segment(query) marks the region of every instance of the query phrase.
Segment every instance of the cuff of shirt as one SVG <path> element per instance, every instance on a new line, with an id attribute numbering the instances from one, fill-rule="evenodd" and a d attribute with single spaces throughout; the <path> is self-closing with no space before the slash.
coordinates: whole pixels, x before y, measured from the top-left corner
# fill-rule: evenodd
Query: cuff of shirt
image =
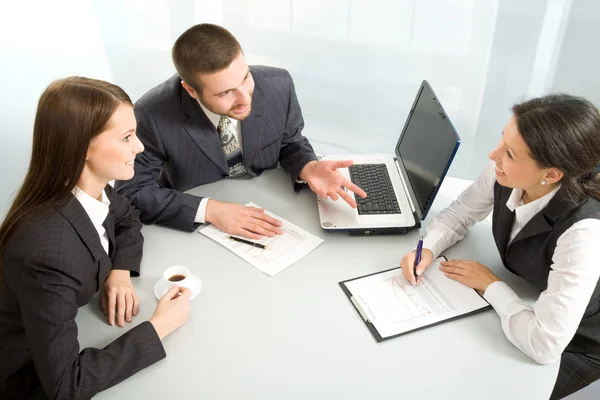
<path id="1" fill-rule="evenodd" d="M 483 296 L 494 308 L 500 315 L 509 315 L 508 307 L 513 303 L 521 300 L 517 294 L 505 283 L 501 281 L 496 281 L 488 286 Z"/>
<path id="2" fill-rule="evenodd" d="M 199 204 L 199 205 L 194 221 L 196 223 L 205 223 L 205 222 L 207 203 L 209 199 L 208 197 L 203 197 Z"/>
<path id="3" fill-rule="evenodd" d="M 445 237 L 444 233 L 436 231 L 431 231 L 424 237 L 423 242 L 423 247 L 431 250 L 433 254 L 433 260 L 439 257 L 442 251 L 445 250 L 440 242 Z"/>

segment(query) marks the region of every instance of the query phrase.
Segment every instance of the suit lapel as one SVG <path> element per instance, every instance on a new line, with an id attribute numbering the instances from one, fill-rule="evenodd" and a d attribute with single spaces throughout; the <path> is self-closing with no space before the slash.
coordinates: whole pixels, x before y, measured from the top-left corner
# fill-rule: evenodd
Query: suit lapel
<path id="1" fill-rule="evenodd" d="M 103 257 L 106 257 L 107 255 L 102 246 L 98 233 L 94 227 L 92 222 L 81 204 L 72 196 L 66 205 L 65 205 L 57 210 L 67 219 L 90 252 L 94 260 L 97 261 Z"/>
<path id="2" fill-rule="evenodd" d="M 109 241 L 109 251 L 108 253 L 112 260 L 115 250 L 115 231 L 114 218 L 110 212 L 109 212 L 104 222 L 103 223 L 103 227 L 105 228 Z"/>
<path id="3" fill-rule="evenodd" d="M 514 222 L 515 217 L 515 213 L 509 209 L 506 205 L 506 203 L 511 194 L 512 190 L 501 190 L 501 199 L 499 203 L 500 208 L 498 218 L 498 240 L 498 247 L 500 251 L 502 257 L 504 262 L 504 255 L 505 255 L 509 238 L 511 229 Z"/>
<path id="4" fill-rule="evenodd" d="M 251 170 L 249 166 L 261 149 L 262 141 L 261 141 L 264 123 L 264 116 L 266 112 L 266 108 L 263 103 L 261 94 L 256 88 L 253 95 L 253 100 L 251 113 L 247 118 L 242 121 L 242 136 L 243 158 L 247 171 Z"/>
<path id="5" fill-rule="evenodd" d="M 536 235 L 552 231 L 554 223 L 568 208 L 558 197 L 558 195 L 555 195 L 546 206 L 546 207 L 536 214 L 522 229 L 511 243 L 509 247 L 515 243 L 530 237 Z"/>
<path id="6" fill-rule="evenodd" d="M 184 128 L 201 151 L 216 165 L 226 173 L 229 172 L 226 159 L 224 155 L 222 146 L 216 129 L 202 110 L 196 100 L 191 97 L 185 90 L 182 90 L 181 100 L 183 110 L 188 117 L 184 124 Z"/>
<path id="7" fill-rule="evenodd" d="M 544 217 L 543 212 L 539 212 L 528 222 L 516 236 L 513 241 L 509 245 L 509 247 L 518 242 L 525 239 L 535 235 L 551 231 L 552 227 Z"/>

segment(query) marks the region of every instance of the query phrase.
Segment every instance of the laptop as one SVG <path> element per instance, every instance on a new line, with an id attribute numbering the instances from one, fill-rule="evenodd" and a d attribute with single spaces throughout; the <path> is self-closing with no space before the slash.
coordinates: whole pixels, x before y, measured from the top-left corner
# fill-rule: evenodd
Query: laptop
<path id="1" fill-rule="evenodd" d="M 322 160 L 353 160 L 354 164 L 350 167 L 338 170 L 347 178 L 367 192 L 367 198 L 363 199 L 349 191 L 350 195 L 354 197 L 358 205 L 357 209 L 350 208 L 344 200 L 318 199 L 318 208 L 321 227 L 325 230 L 340 230 L 347 231 L 352 235 L 368 235 L 390 233 L 405 233 L 411 229 L 421 227 L 420 222 L 425 219 L 460 144 L 460 138 L 430 85 L 427 81 L 423 81 L 419 89 L 395 148 L 395 156 L 386 154 L 366 155 L 323 155 Z"/>

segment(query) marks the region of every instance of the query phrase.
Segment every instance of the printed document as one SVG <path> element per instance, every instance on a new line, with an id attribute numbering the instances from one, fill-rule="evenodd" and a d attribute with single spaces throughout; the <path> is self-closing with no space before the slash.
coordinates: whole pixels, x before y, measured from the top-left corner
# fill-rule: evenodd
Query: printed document
<path id="1" fill-rule="evenodd" d="M 439 270 L 440 262 L 445 259 L 441 257 L 432 262 L 423 275 L 423 282 L 415 287 L 404 278 L 400 268 L 394 269 L 344 282 L 342 282 L 350 293 L 352 301 L 365 320 L 373 325 L 383 339 L 468 314 L 489 307 L 488 303 L 475 291 L 447 277 Z"/>
<path id="2" fill-rule="evenodd" d="M 283 233 L 274 237 L 264 237 L 260 240 L 248 239 L 253 242 L 259 243 L 268 247 L 267 249 L 263 249 L 251 246 L 247 244 L 235 241 L 229 238 L 229 234 L 224 232 L 212 225 L 200 228 L 198 232 L 214 240 L 230 250 L 255 267 L 270 276 L 273 276 L 302 258 L 308 254 L 324 241 L 323 240 L 286 220 L 265 210 L 264 212 L 270 216 L 282 222 L 282 227 Z M 255 203 L 248 203 L 246 206 L 258 207 Z"/>

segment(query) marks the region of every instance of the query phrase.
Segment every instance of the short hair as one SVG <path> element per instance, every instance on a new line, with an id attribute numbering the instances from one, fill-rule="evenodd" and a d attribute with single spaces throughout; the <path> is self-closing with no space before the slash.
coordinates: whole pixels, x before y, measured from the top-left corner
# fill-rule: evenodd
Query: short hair
<path id="1" fill-rule="evenodd" d="M 196 79 L 197 74 L 202 73 L 206 73 L 211 74 L 222 70 L 229 66 L 238 55 L 243 52 L 239 43 L 235 37 L 226 29 L 217 25 L 204 23 L 193 26 L 184 32 L 176 41 L 172 50 L 172 56 L 175 67 L 181 79 L 196 90 L 201 90 L 200 86 Z"/>

